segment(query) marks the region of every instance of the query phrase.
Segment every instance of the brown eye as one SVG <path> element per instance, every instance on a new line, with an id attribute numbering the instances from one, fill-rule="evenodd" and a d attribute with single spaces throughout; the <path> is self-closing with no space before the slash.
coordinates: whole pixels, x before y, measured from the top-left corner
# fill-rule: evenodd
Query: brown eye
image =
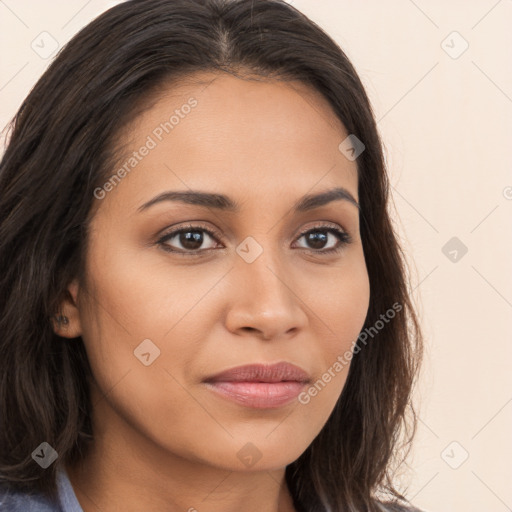
<path id="1" fill-rule="evenodd" d="M 188 225 L 174 230 L 164 235 L 158 242 L 164 250 L 184 256 L 198 256 L 205 252 L 209 251 L 216 248 L 215 246 L 203 247 L 210 240 L 218 241 L 221 235 L 218 233 L 199 225 Z M 338 252 L 346 245 L 350 243 L 352 240 L 349 234 L 342 230 L 329 225 L 321 225 L 307 230 L 302 233 L 297 240 L 304 238 L 307 246 L 300 247 L 314 253 L 323 254 L 328 254 Z"/>
<path id="2" fill-rule="evenodd" d="M 217 234 L 212 231 L 201 226 L 194 226 L 190 225 L 172 231 L 163 236 L 158 242 L 164 249 L 170 252 L 183 253 L 198 253 L 215 248 L 213 247 L 202 247 L 210 239 L 217 240 Z M 171 245 L 169 241 L 175 241 Z"/>
<path id="3" fill-rule="evenodd" d="M 331 253 L 340 251 L 344 246 L 351 242 L 351 238 L 349 234 L 337 228 L 330 226 L 318 226 L 302 233 L 298 240 L 304 237 L 308 246 L 303 248 L 310 249 L 314 252 L 323 253 Z"/>

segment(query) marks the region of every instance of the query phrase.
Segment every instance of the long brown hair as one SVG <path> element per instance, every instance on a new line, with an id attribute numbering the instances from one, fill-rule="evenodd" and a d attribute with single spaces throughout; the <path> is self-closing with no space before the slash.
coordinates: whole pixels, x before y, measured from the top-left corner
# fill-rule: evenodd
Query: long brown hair
<path id="1" fill-rule="evenodd" d="M 370 304 L 363 331 L 372 339 L 357 346 L 343 391 L 325 426 L 304 453 L 286 468 L 286 480 L 298 511 L 376 511 L 383 496 L 398 505 L 406 500 L 392 484 L 393 472 L 406 458 L 417 425 L 410 398 L 422 355 L 422 334 L 408 289 L 406 261 L 388 214 L 389 185 L 380 140 L 370 103 L 355 69 L 339 46 L 311 20 L 283 0 L 131 0 L 113 7 L 81 30 L 61 51 L 36 84 L 9 125 L 9 142 L 0 164 L 0 425 L 0 481 L 16 490 L 37 490 L 54 497 L 57 463 L 44 470 L 32 460 L 31 452 L 44 440 L 59 453 L 58 464 L 71 463 L 83 457 L 93 437 L 90 420 L 90 404 L 86 380 L 90 370 L 82 340 L 70 345 L 54 333 L 51 321 L 72 278 L 83 276 L 85 248 L 95 189 L 107 180 L 116 157 L 112 144 L 121 127 L 135 117 L 138 105 L 159 87 L 180 76 L 205 71 L 226 71 L 242 77 L 249 74 L 265 79 L 300 80 L 321 92 L 346 128 L 366 145 L 357 160 L 362 240 L 371 289 Z M 402 306 L 382 329 L 375 328 L 394 303 Z"/>

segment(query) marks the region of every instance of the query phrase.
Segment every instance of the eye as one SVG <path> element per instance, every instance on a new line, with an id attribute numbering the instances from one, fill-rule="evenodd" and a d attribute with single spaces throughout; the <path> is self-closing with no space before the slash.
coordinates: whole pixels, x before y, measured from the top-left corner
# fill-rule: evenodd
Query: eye
<path id="1" fill-rule="evenodd" d="M 335 253 L 341 251 L 343 247 L 351 243 L 352 239 L 348 233 L 336 227 L 329 225 L 320 225 L 302 232 L 298 240 L 305 237 L 306 243 L 313 247 L 309 252 L 327 254 Z M 325 245 L 329 243 L 329 235 L 331 235 L 331 241 L 335 243 L 326 249 L 325 250 Z M 304 248 L 308 250 L 308 247 Z"/>
<path id="2" fill-rule="evenodd" d="M 209 239 L 217 241 L 221 238 L 221 233 L 207 228 L 203 226 L 190 224 L 175 230 L 171 231 L 158 240 L 158 244 L 166 251 L 185 256 L 199 256 L 203 253 L 215 249 L 214 246 L 203 248 L 203 244 Z M 339 228 L 323 224 L 309 229 L 302 232 L 297 240 L 305 238 L 306 242 L 311 247 L 300 247 L 307 251 L 317 254 L 329 254 L 341 251 L 344 246 L 349 244 L 352 240 L 350 235 Z M 174 240 L 179 246 L 177 247 L 170 243 L 168 243 Z M 333 246 L 331 242 L 335 242 Z"/>
<path id="3" fill-rule="evenodd" d="M 206 233 L 206 238 L 217 239 L 221 237 L 220 233 L 206 228 L 199 225 L 188 225 L 172 231 L 162 237 L 157 243 L 161 245 L 166 251 L 186 255 L 190 255 L 194 256 L 201 252 L 203 252 L 213 248 L 204 248 L 200 251 L 198 251 L 204 243 L 205 238 L 204 233 Z M 177 249 L 172 247 L 168 242 L 176 238 L 176 242 L 182 246 Z"/>

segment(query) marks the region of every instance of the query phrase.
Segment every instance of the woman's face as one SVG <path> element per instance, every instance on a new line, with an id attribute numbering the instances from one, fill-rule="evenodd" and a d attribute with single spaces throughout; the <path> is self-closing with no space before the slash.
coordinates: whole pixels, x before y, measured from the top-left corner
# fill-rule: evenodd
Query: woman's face
<path id="1" fill-rule="evenodd" d="M 74 282 L 70 289 L 77 305 L 76 320 L 68 327 L 83 337 L 93 374 L 94 417 L 96 432 L 106 432 L 114 427 L 135 454 L 137 438 L 158 448 L 159 452 L 235 471 L 284 467 L 299 457 L 324 426 L 344 386 L 349 366 L 334 372 L 336 362 L 351 348 L 364 324 L 369 302 L 369 282 L 359 230 L 359 209 L 346 198 L 308 203 L 310 208 L 294 209 L 306 197 L 342 187 L 358 202 L 357 164 L 338 149 L 341 142 L 349 135 L 319 93 L 298 82 L 276 83 L 248 81 L 222 75 L 203 75 L 204 81 L 173 86 L 120 135 L 126 152 L 112 174 L 117 176 L 95 193 L 96 212 L 92 220 L 86 260 L 87 288 Z M 293 363 L 309 375 L 309 384 L 206 384 L 206 378 L 244 364 Z M 202 199 L 202 204 L 166 199 L 148 203 L 168 192 L 193 192 L 226 196 L 221 200 Z M 296 390 L 307 391 L 320 379 L 316 395 L 299 401 Z M 348 233 L 351 243 L 340 242 L 335 230 Z M 218 390 L 230 388 L 236 394 L 230 398 Z M 229 202 L 238 205 L 238 211 L 223 207 Z M 170 232 L 184 228 L 182 235 Z M 322 377 L 331 368 L 330 378 Z"/>

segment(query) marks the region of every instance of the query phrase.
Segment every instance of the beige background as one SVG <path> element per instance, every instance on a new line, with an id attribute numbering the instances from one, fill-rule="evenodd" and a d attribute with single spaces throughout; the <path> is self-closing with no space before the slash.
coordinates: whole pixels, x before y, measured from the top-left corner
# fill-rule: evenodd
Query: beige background
<path id="1" fill-rule="evenodd" d="M 512 0 L 431 1 L 393 0 L 386 1 L 294 0 L 289 2 L 308 15 L 336 39 L 354 63 L 370 95 L 386 147 L 397 225 L 412 263 L 412 284 L 426 334 L 427 354 L 416 398 L 420 414 L 419 429 L 410 462 L 411 472 L 398 482 L 415 504 L 430 512 L 505 512 L 512 509 L 512 379 L 510 370 L 512 347 Z M 74 0 L 43 2 L 32 0 L 0 0 L 0 124 L 3 129 L 52 58 L 41 58 L 31 45 L 51 49 L 52 37 L 61 46 L 93 18 L 117 2 Z M 455 245 L 442 249 L 453 236 Z M 461 243 L 469 250 L 462 256 Z"/>

